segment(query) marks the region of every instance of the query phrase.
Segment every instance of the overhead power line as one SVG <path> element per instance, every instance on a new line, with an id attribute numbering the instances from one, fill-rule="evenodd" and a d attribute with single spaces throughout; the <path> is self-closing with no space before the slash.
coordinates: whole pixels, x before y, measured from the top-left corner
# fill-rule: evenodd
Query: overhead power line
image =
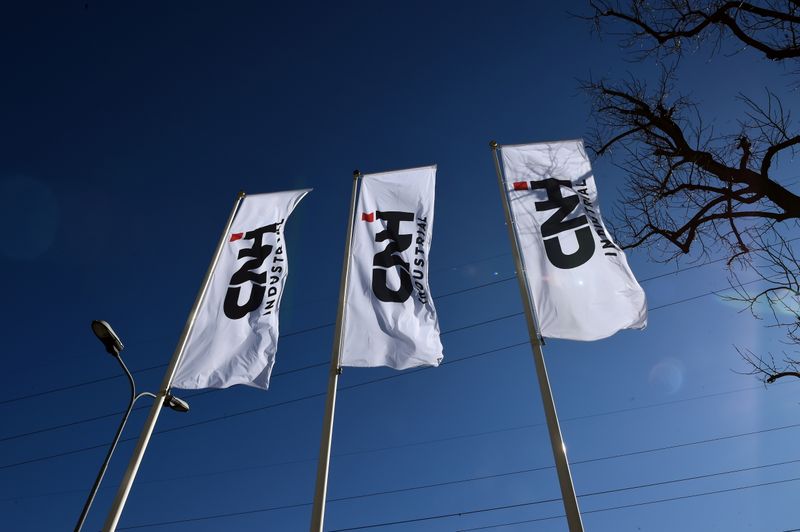
<path id="1" fill-rule="evenodd" d="M 69 385 L 6 399 L 0 401 L 0 405 L 6 404 L 81 387 L 120 378 L 123 375 L 113 375 Z M 726 260 L 726 258 L 721 258 L 685 267 L 639 280 L 640 284 L 661 278 L 678 274 Z M 516 276 L 509 277 L 454 291 L 437 296 L 437 300 L 514 280 Z M 334 323 L 328 323 L 283 334 L 283 338 L 290 337 L 334 326 Z M 727 288 L 715 291 L 708 292 L 679 301 L 651 308 L 651 311 L 686 302 L 727 290 Z M 154 366 L 133 370 L 133 375 L 161 368 L 165 368 L 168 364 L 160 364 Z M 508 254 L 504 253 L 490 258 L 474 261 L 479 262 Z M 471 264 L 471 263 L 455 267 L 456 268 Z M 800 237 L 789 241 L 800 240 Z M 759 280 L 744 284 L 750 284 Z"/>
<path id="2" fill-rule="evenodd" d="M 29 431 L 0 438 L 0 443 L 25 437 L 44 433 L 104 419 L 124 415 L 124 410 L 95 416 Z M 272 379 L 294 373 L 328 365 L 330 362 L 323 362 L 274 373 Z M 181 396 L 187 399 L 221 391 L 221 389 L 210 388 Z M 134 411 L 149 409 L 150 405 L 144 404 L 131 409 Z"/>
<path id="3" fill-rule="evenodd" d="M 16 439 L 27 436 L 44 433 L 53 430 L 64 428 L 123 414 L 123 411 L 95 416 L 44 428 L 8 436 L 0 438 L 0 442 Z M 439 336 L 444 336 L 448 334 L 473 328 L 522 315 L 522 311 L 508 315 L 490 319 L 441 332 Z M 273 376 L 276 377 L 325 366 L 329 365 L 330 361 L 325 361 L 277 373 Z M 218 389 L 207 389 L 186 396 L 187 399 L 201 395 L 218 392 Z M 135 407 L 134 410 L 139 410 L 150 407 L 144 404 L 143 406 Z"/>
<path id="4" fill-rule="evenodd" d="M 639 283 L 643 283 L 684 272 L 729 260 L 729 257 L 722 257 L 717 259 L 711 260 L 681 268 L 677 268 L 671 272 L 667 272 L 644 278 L 639 280 Z M 800 241 L 800 237 L 785 240 L 786 244 L 797 241 Z M 775 247 L 780 245 L 780 243 L 764 247 L 767 249 Z M 763 249 L 754 249 L 750 251 L 763 251 Z"/>
<path id="5" fill-rule="evenodd" d="M 108 376 L 59 387 L 10 398 L 0 401 L 0 405 L 2 405 L 24 400 L 34 398 L 53 393 L 69 390 L 120 378 L 124 377 L 124 374 L 118 375 Z M 136 374 L 164 367 L 165 367 L 164 363 L 157 365 L 135 370 L 131 372 Z"/>
<path id="6" fill-rule="evenodd" d="M 0 401 L 0 405 L 2 405 L 43 396 L 50 394 L 86 386 L 117 379 L 124 377 L 124 373 L 85 381 L 78 383 L 15 397 Z M 316 326 L 287 333 L 281 335 L 282 338 L 294 336 L 303 334 L 331 326 L 327 323 L 322 325 Z M 153 366 L 132 370 L 131 374 L 138 374 L 158 369 L 166 368 L 168 364 L 159 364 Z M 305 368 L 288 371 L 286 373 L 299 371 Z"/>
<path id="7" fill-rule="evenodd" d="M 619 414 L 668 406 L 733 394 L 762 389 L 763 385 L 752 386 L 698 395 L 690 397 L 618 409 L 561 418 L 562 423 Z M 361 451 L 338 453 L 333 456 L 344 456 L 389 450 L 407 447 L 468 438 L 516 430 L 531 428 L 545 425 L 542 422 L 468 434 L 377 448 Z M 100 419 L 121 415 L 123 412 L 115 412 L 39 430 L 7 437 L 0 440 L 0 442 L 68 427 Z M 268 465 L 264 467 L 316 461 L 316 457 L 307 459 Z M 186 399 L 220 391 L 216 389 L 208 389 L 186 396 Z M 771 384 L 771 388 L 790 385 L 798 381 L 790 380 L 785 380 Z M 442 365 L 476 357 L 472 355 L 467 357 L 446 361 Z M 272 378 L 296 371 L 291 370 L 286 372 L 275 374 Z M 527 345 L 528 340 L 514 345 L 512 347 Z M 138 410 L 149 408 L 149 406 L 145 405 L 133 409 Z M 400 373 L 398 377 L 410 373 Z M 92 449 L 101 447 L 97 445 L 92 447 Z M 309 366 L 297 369 L 307 369 Z"/>
<path id="8" fill-rule="evenodd" d="M 681 268 L 677 268 L 673 271 L 667 272 L 646 278 L 638 279 L 638 283 L 643 283 L 657 279 L 674 275 L 713 264 L 729 260 L 729 257 L 721 257 L 721 258 L 695 264 Z M 430 273 L 456 270 L 463 267 L 484 262 L 511 255 L 510 251 L 499 254 L 452 266 L 431 269 Z M 305 302 L 310 302 L 326 300 L 334 300 L 335 296 L 320 297 L 303 300 Z M 800 237 L 786 240 L 787 244 L 795 241 L 800 240 Z M 767 248 L 771 248 L 780 244 L 767 246 Z M 516 278 L 512 277 L 508 280 Z M 293 306 L 290 302 L 289 306 Z M 439 296 L 438 299 L 443 296 Z"/>
<path id="9" fill-rule="evenodd" d="M 124 412 L 115 412 L 108 414 L 100 415 L 26 432 L 0 438 L 0 443 L 11 440 L 69 427 L 120 415 Z M 464 330 L 518 316 L 522 316 L 525 312 L 519 312 L 450 330 L 440 333 L 444 335 Z M 650 312 L 723 292 L 728 289 L 721 289 L 707 292 L 687 298 L 658 306 L 649 308 Z M 116 378 L 116 376 L 96 380 L 30 395 L 7 400 L 7 402 L 29 398 L 54 392 L 78 387 Z M 329 365 L 329 361 L 325 361 L 277 373 L 273 376 L 275 377 Z M 460 291 L 447 294 L 443 297 L 508 281 L 514 279 L 513 277 L 495 281 Z M 284 336 L 292 336 L 326 327 L 333 326 L 333 324 L 327 324 L 285 334 Z M 188 398 L 216 391 L 212 389 L 193 394 L 186 397 Z M 137 371 L 140 372 L 167 366 L 159 365 Z M 762 278 L 741 284 L 742 286 L 762 281 Z M 148 407 L 142 406 L 134 409 L 137 410 Z"/>
<path id="10" fill-rule="evenodd" d="M 433 444 L 467 439 L 533 428 L 546 425 L 540 422 L 469 433 L 360 450 L 334 453 L 333 457 L 342 457 L 394 450 Z M 652 404 L 600 412 L 593 414 L 574 416 L 562 418 L 561 422 L 567 422 L 618 414 L 626 412 L 671 405 L 681 403 L 758 389 L 763 386 L 754 386 L 738 389 L 701 395 L 688 398 L 661 402 Z M 187 475 L 176 477 L 139 481 L 143 483 L 157 483 L 216 475 L 243 470 L 250 470 L 315 462 L 317 458 L 306 458 L 247 467 L 213 471 L 208 473 Z M 42 496 L 58 496 L 84 491 L 82 489 L 47 493 L 42 495 L 18 496 L 0 500 L 0 502 L 10 500 L 17 500 L 21 498 L 34 498 Z M 752 435 L 752 433 L 742 433 L 732 436 L 724 436 L 707 440 L 698 440 L 688 445 L 695 445 Z M 658 448 L 600 458 L 600 460 L 625 457 L 629 455 L 644 454 L 668 449 Z M 448 361 L 442 364 L 452 364 L 484 355 L 481 353 Z M 795 428 L 794 424 L 765 430 L 763 432 Z M 599 460 L 597 459 L 591 458 L 584 461 L 572 461 L 571 465 L 579 465 Z M 772 386 L 788 385 L 797 381 L 781 381 Z M 516 344 L 512 347 L 527 345 L 526 341 Z M 394 376 L 400 377 L 410 373 L 406 372 Z M 420 368 L 416 371 L 428 370 L 432 368 Z M 689 446 L 685 444 L 677 444 L 678 447 Z M 544 469 L 551 469 L 555 466 L 549 466 Z"/>
<path id="11" fill-rule="evenodd" d="M 348 532 L 388 526 L 435 520 L 447 518 L 478 514 L 495 511 L 518 508 L 552 502 L 560 501 L 561 497 L 553 499 L 541 500 L 450 513 L 400 520 L 377 523 L 331 530 L 330 532 Z M 799 481 L 800 477 L 792 478 L 746 485 L 717 490 L 640 502 L 585 511 L 580 512 L 584 515 L 663 503 L 738 491 Z M 457 532 L 464 532 L 550 520 L 567 517 L 563 514 L 546 517 L 472 528 L 461 529 Z M 578 497 L 585 497 L 593 494 L 585 494 Z"/>
<path id="12" fill-rule="evenodd" d="M 506 252 L 474 260 L 456 265 L 434 268 L 429 270 L 430 275 L 439 272 L 459 270 L 461 268 L 507 256 L 511 256 L 511 252 Z M 301 301 L 295 300 L 286 304 L 287 308 L 291 308 L 295 305 L 300 304 L 305 304 L 320 301 L 331 301 L 336 300 L 337 296 L 326 296 L 322 297 L 305 298 Z M 443 296 L 439 296 L 435 299 L 439 299 Z"/>
<path id="13" fill-rule="evenodd" d="M 544 466 L 494 474 L 477 476 L 447 481 L 371 492 L 354 495 L 331 498 L 326 499 L 328 503 L 348 501 L 420 490 L 449 486 L 524 474 L 552 469 L 552 466 Z M 794 459 L 780 462 L 714 472 L 710 473 L 633 485 L 624 486 L 577 495 L 582 498 L 636 490 L 699 480 L 793 464 L 800 463 L 800 459 Z M 126 526 L 118 529 L 136 529 L 217 519 L 268 512 L 311 505 L 311 502 L 274 506 L 242 511 L 191 517 Z M 561 501 L 561 497 L 556 497 L 523 503 L 527 506 Z"/>
<path id="14" fill-rule="evenodd" d="M 799 481 L 800 477 L 791 478 L 741 486 L 692 494 L 659 499 L 590 510 L 580 512 L 584 515 L 657 504 L 720 494 L 746 490 L 756 488 L 782 484 Z M 563 514 L 558 515 L 506 523 L 463 529 L 459 529 L 458 532 L 469 532 L 488 529 L 557 519 L 567 517 Z M 346 530 L 357 530 L 363 528 L 351 528 L 331 531 L 332 532 L 343 532 Z"/>
<path id="15" fill-rule="evenodd" d="M 800 423 L 735 434 L 721 436 L 688 442 L 683 442 L 659 447 L 579 460 L 571 461 L 570 465 L 579 465 L 652 453 L 722 441 L 743 437 L 800 427 Z M 0 467 L 0 470 L 25 464 L 98 448 L 105 447 L 105 444 L 75 450 L 7 465 Z M 208 423 L 232 417 L 229 415 L 158 431 L 155 433 L 163 433 Z M 340 390 L 345 390 L 399 377 L 409 373 L 405 372 L 344 387 Z M 321 393 L 271 405 L 252 410 L 265 410 L 272 407 L 299 401 L 304 399 L 325 395 Z M 479 353 L 451 361 L 450 364 L 480 356 L 484 353 Z M 483 434 L 495 433 L 518 428 L 527 428 L 524 426 L 511 429 L 505 429 L 493 431 L 487 431 Z M 341 453 L 341 455 L 360 454 L 358 451 L 349 453 Z M 410 373 L 423 371 L 430 368 L 421 368 Z M 132 441 L 137 438 L 128 438 L 122 441 Z M 521 342 L 518 346 L 526 344 L 528 342 Z M 548 466 L 544 469 L 549 469 L 554 466 Z M 274 465 L 286 465 L 284 464 L 270 464 Z"/>
<path id="16" fill-rule="evenodd" d="M 192 423 L 155 431 L 154 434 L 164 433 L 207 424 L 222 420 L 262 411 L 299 402 L 310 399 L 325 396 L 326 392 L 317 393 L 232 413 Z M 29 459 L 0 466 L 1 470 L 83 452 L 107 447 L 107 443 L 95 445 Z M 370 380 L 346 386 L 340 387 L 339 391 L 343 391 L 393 379 L 398 378 L 432 368 L 419 368 L 414 370 L 408 370 L 380 378 Z M 442 366 L 469 360 L 492 353 L 529 344 L 525 341 L 510 345 L 443 362 Z M 131 437 L 120 440 L 122 442 L 133 441 L 138 437 Z M 206 393 L 211 392 L 207 389 Z"/>
<path id="17" fill-rule="evenodd" d="M 101 416 L 95 416 L 91 418 L 76 421 L 25 433 L 6 437 L 0 441 L 5 441 L 29 435 L 35 434 L 97 420 L 115 415 L 114 413 Z M 464 326 L 448 330 L 441 333 L 442 336 L 452 333 L 511 318 L 523 315 L 523 312 L 518 312 L 490 319 Z M 71 451 L 67 451 L 63 453 L 59 453 L 12 464 L 0 466 L 0 470 L 18 465 L 40 461 L 44 459 L 49 459 L 103 447 L 106 444 L 102 444 Z M 232 414 L 226 417 L 232 417 L 247 414 L 265 409 L 294 403 L 303 400 L 320 396 L 326 394 L 323 392 L 275 404 L 239 412 Z M 649 309 L 651 311 L 682 303 L 710 295 L 725 291 L 726 289 L 711 291 L 695 296 Z M 321 366 L 327 365 L 327 362 L 322 362 L 286 372 L 294 372 Z M 203 390 L 189 397 L 200 395 L 217 391 L 218 390 Z M 212 418 L 212 420 L 197 422 L 191 426 L 202 424 L 217 420 L 217 418 Z M 742 284 L 742 286 L 763 281 L 762 279 L 758 279 Z M 309 329 L 312 330 L 325 326 L 319 326 Z M 407 375 L 414 372 L 406 372 Z"/>
<path id="18" fill-rule="evenodd" d="M 124 375 L 114 375 L 91 380 L 6 399 L 0 401 L 0 405 L 2 405 L 46 395 L 120 378 Z M 677 269 L 671 271 L 638 280 L 640 284 L 665 277 L 671 276 L 727 260 L 727 256 L 709 261 Z M 516 276 L 509 277 L 443 294 L 436 297 L 437 300 L 463 293 L 515 280 Z M 496 255 L 456 266 L 441 268 L 432 271 L 442 271 L 455 269 L 509 255 L 509 252 Z M 327 323 L 318 326 L 282 334 L 283 338 L 303 334 L 333 326 L 335 323 Z M 688 299 L 648 309 L 651 311 L 700 298 L 726 290 L 722 289 L 717 291 L 705 293 Z M 168 364 L 160 364 L 154 366 L 133 370 L 133 375 L 161 368 L 165 368 Z M 800 239 L 799 237 L 787 240 L 787 244 Z"/>
<path id="19" fill-rule="evenodd" d="M 108 381 L 124 377 L 124 375 L 120 374 L 85 381 L 69 385 L 54 388 L 10 398 L 4 400 L 0 400 L 0 405 L 9 404 L 15 402 L 39 397 L 53 393 L 64 391 Z M 437 300 L 499 284 L 515 279 L 515 277 L 509 277 L 458 290 L 441 295 L 436 298 Z M 292 337 L 334 326 L 334 323 L 323 324 L 299 330 L 281 334 L 281 338 Z M 137 374 L 161 368 L 166 368 L 167 364 L 165 363 L 138 369 L 131 371 L 132 374 Z M 306 367 L 288 371 L 283 373 L 289 373 L 329 364 L 325 362 Z"/>

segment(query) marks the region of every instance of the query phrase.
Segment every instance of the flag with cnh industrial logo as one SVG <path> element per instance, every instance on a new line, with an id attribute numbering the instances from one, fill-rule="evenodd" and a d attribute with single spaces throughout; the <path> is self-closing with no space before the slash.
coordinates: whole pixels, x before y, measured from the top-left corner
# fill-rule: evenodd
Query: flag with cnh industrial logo
<path id="1" fill-rule="evenodd" d="M 279 308 L 288 272 L 288 261 L 285 234 L 286 221 L 295 207 L 310 189 L 246 196 L 237 210 L 226 242 L 218 260 L 174 376 L 172 387 L 184 389 L 223 388 L 239 383 L 267 390 L 277 348 L 279 331 Z"/>
<path id="2" fill-rule="evenodd" d="M 512 146 L 503 146 L 501 150 L 508 197 L 523 261 L 526 277 L 540 325 L 540 334 L 545 337 L 579 340 L 594 340 L 607 337 L 624 328 L 642 329 L 648 323 L 645 294 L 629 268 L 625 255 L 611 237 L 601 218 L 594 177 L 581 140 L 564 141 Z"/>
<path id="3" fill-rule="evenodd" d="M 436 165 L 399 171 L 363 175 L 354 223 L 344 318 L 343 342 L 340 362 L 342 366 L 372 367 L 383 366 L 401 369 L 424 365 L 438 366 L 443 357 L 439 325 L 428 282 L 429 254 L 433 227 Z"/>

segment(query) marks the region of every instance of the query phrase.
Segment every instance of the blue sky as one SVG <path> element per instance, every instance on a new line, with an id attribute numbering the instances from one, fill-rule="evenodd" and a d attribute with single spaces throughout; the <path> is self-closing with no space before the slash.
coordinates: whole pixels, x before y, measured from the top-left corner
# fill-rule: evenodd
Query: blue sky
<path id="1" fill-rule="evenodd" d="M 340 382 L 329 490 L 328 504 L 327 531 L 431 517 L 369 530 L 450 531 L 560 516 L 561 508 L 559 494 L 516 283 L 488 144 L 584 137 L 591 126 L 587 99 L 578 82 L 591 76 L 653 76 L 654 62 L 631 63 L 613 38 L 592 36 L 588 24 L 566 13 L 585 9 L 585 4 L 503 3 L 418 3 L 135 5 L 69 3 L 7 6 L 1 21 L 0 264 L 4 313 L 0 408 L 0 514 L 7 530 L 65 530 L 73 527 L 128 397 L 119 369 L 90 332 L 91 319 L 106 319 L 118 330 L 140 390 L 156 390 L 168 362 L 237 191 L 258 192 L 314 187 L 285 228 L 291 267 L 281 313 L 281 339 L 272 387 L 266 392 L 243 387 L 186 397 L 193 409 L 187 415 L 164 411 L 119 526 L 158 530 L 307 530 L 312 497 L 332 332 L 336 302 L 352 173 L 439 164 L 430 279 L 442 329 L 446 363 L 441 368 L 399 373 L 386 369 L 346 369 Z M 733 370 L 745 369 L 733 346 L 780 353 L 782 336 L 717 296 L 692 298 L 728 286 L 720 263 L 656 278 L 675 269 L 634 250 L 627 255 L 652 308 L 648 328 L 590 343 L 547 341 L 545 353 L 586 528 L 593 531 L 782 530 L 798 528 L 797 384 L 783 381 L 767 389 Z M 738 90 L 758 97 L 765 86 L 788 91 L 788 70 L 745 51 L 731 57 L 700 51 L 682 64 L 685 84 L 720 129 L 735 127 Z M 126 440 L 117 451 L 85 529 L 99 530 L 134 444 Z M 626 176 L 606 159 L 593 162 L 602 207 L 610 214 Z M 496 528 L 500 530 L 566 531 L 563 517 Z M 136 439 L 146 410 L 136 410 L 123 438 Z M 786 165 L 781 176 L 797 180 L 798 170 Z"/>

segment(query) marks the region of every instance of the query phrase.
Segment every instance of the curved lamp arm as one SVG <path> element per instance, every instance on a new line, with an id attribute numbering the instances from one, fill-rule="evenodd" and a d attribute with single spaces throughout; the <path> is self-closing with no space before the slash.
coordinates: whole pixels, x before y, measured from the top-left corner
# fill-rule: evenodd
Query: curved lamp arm
<path id="1" fill-rule="evenodd" d="M 130 389 L 130 395 L 128 405 L 123 417 L 119 425 L 113 440 L 96 478 L 93 486 L 85 504 L 75 528 L 75 532 L 80 532 L 88 514 L 90 508 L 94 500 L 111 458 L 119 440 L 136 400 L 145 395 L 156 398 L 154 394 L 147 392 L 143 392 L 137 395 L 133 378 L 131 373 L 118 352 L 111 354 L 118 362 L 124 371 L 129 383 Z"/>

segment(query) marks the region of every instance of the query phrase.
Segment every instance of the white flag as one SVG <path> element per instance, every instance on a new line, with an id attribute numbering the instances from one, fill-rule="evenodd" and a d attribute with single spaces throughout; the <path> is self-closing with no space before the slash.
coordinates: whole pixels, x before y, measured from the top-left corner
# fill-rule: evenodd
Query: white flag
<path id="1" fill-rule="evenodd" d="M 601 218 L 592 170 L 581 140 L 557 142 L 501 147 L 507 190 L 528 283 L 540 324 L 541 334 L 545 337 L 581 340 L 594 340 L 607 337 L 624 328 L 644 329 L 647 322 L 646 297 L 629 268 L 624 254 L 612 240 Z"/>
<path id="2" fill-rule="evenodd" d="M 287 250 L 284 234 L 286 220 L 294 208 L 310 190 L 306 189 L 258 195 L 246 196 L 240 205 L 206 293 L 203 299 L 173 380 L 172 387 L 185 389 L 224 388 L 237 384 L 243 384 L 267 390 L 276 353 L 279 333 L 279 307 L 288 270 Z"/>
<path id="3" fill-rule="evenodd" d="M 428 260 L 433 227 L 436 166 L 425 167 L 363 176 L 354 229 L 344 319 L 344 336 L 340 365 L 363 367 L 388 366 L 398 370 L 425 365 L 438 366 L 443 357 L 439 326 L 428 283 Z"/>

